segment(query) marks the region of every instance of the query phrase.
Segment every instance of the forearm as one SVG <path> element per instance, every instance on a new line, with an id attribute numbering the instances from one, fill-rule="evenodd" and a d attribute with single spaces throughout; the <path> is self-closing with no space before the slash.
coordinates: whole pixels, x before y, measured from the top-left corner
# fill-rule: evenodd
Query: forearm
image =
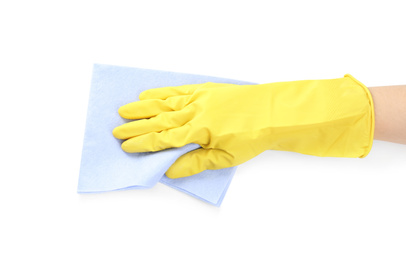
<path id="1" fill-rule="evenodd" d="M 392 142 L 406 144 L 406 85 L 398 85 L 396 86 L 372 87 L 369 88 L 373 98 L 375 114 L 375 128 L 374 139 L 379 140 Z"/>

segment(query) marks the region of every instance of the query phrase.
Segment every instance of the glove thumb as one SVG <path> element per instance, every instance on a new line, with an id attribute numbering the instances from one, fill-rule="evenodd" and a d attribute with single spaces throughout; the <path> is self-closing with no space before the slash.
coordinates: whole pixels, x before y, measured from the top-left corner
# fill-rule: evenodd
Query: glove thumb
<path id="1" fill-rule="evenodd" d="M 233 166 L 232 164 L 233 156 L 226 152 L 222 150 L 216 149 L 205 149 L 201 148 L 189 152 L 185 154 L 178 158 L 172 166 L 167 170 L 166 175 L 169 178 L 173 179 L 190 176 L 197 174 L 203 171 L 208 169 L 212 170 L 225 168 Z"/>

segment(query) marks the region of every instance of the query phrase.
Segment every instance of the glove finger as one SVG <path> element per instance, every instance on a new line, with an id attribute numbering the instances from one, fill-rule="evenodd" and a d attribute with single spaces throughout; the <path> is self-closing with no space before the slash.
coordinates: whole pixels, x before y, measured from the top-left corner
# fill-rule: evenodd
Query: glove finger
<path id="1" fill-rule="evenodd" d="M 182 95 L 190 95 L 197 89 L 206 84 L 193 84 L 189 85 L 175 86 L 168 87 L 149 89 L 144 91 L 139 95 L 139 99 L 141 100 L 152 99 L 159 99 L 164 100 L 170 97 Z"/>
<path id="2" fill-rule="evenodd" d="M 182 110 L 180 111 L 164 112 L 154 117 L 147 119 L 143 119 L 126 123 L 117 127 L 113 130 L 113 134 L 116 138 L 121 139 L 126 139 L 145 134 L 152 132 L 157 132 L 169 129 L 178 127 L 184 125 L 189 119 L 189 115 L 187 110 Z"/>
<path id="3" fill-rule="evenodd" d="M 151 132 L 146 134 L 131 138 L 123 142 L 121 146 L 124 151 L 129 153 L 158 151 L 170 148 L 177 147 L 181 147 L 189 143 L 193 142 L 190 135 L 190 125 L 185 125 L 180 127 L 171 129 L 165 130 L 161 132 Z"/>
<path id="4" fill-rule="evenodd" d="M 206 88 L 214 88 L 230 86 L 235 86 L 234 84 L 226 83 L 219 83 L 205 82 L 207 83 L 198 84 L 194 84 L 171 87 L 165 87 L 161 88 L 149 89 L 144 91 L 139 95 L 139 99 L 141 100 L 152 99 L 160 99 L 164 100 L 170 97 L 185 95 L 191 95 L 198 89 L 203 87 Z"/>
<path id="5" fill-rule="evenodd" d="M 154 99 L 143 100 L 130 103 L 123 106 L 119 108 L 118 112 L 121 117 L 128 119 L 138 119 L 149 118 L 157 115 L 164 112 L 168 112 L 172 111 L 181 110 L 187 102 L 189 98 L 188 96 L 180 96 L 176 97 L 170 98 L 166 100 Z"/>
<path id="6" fill-rule="evenodd" d="M 167 177 L 172 179 L 190 176 L 197 174 L 205 170 L 210 169 L 212 170 L 225 168 L 233 166 L 233 156 L 223 150 L 217 149 L 205 149 L 201 148 L 189 152 L 185 154 L 178 158 L 172 166 L 167 170 L 166 175 Z"/>

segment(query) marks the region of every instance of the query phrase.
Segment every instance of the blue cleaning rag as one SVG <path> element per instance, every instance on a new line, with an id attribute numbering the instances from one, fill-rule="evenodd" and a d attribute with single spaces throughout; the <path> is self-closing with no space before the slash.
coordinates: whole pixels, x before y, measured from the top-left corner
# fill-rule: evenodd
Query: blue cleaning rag
<path id="1" fill-rule="evenodd" d="M 160 182 L 219 207 L 235 172 L 236 167 L 217 170 L 208 170 L 193 176 L 177 179 L 170 179 L 165 176 L 165 172 L 178 157 L 201 146 L 195 144 L 189 144 L 183 147 L 163 150 L 158 152 L 128 154 L 121 150 L 122 141 L 113 137 L 112 130 L 117 126 L 130 121 L 121 118 L 117 111 L 120 106 L 137 100 L 140 93 L 147 89 L 153 88 L 210 82 L 241 84 L 254 84 L 234 80 L 204 76 L 152 70 L 96 64 L 93 69 L 93 75 L 89 100 L 78 187 L 78 193 L 93 193 L 118 190 L 149 188 Z"/>

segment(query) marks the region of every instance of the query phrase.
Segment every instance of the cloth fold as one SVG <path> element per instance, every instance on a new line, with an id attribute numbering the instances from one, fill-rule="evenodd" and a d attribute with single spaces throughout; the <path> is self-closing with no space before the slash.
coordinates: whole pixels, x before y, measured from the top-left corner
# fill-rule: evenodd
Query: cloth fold
<path id="1" fill-rule="evenodd" d="M 208 170 L 193 176 L 177 179 L 170 179 L 165 176 L 165 172 L 176 160 L 180 156 L 201 146 L 194 144 L 189 144 L 180 148 L 174 148 L 156 152 L 128 154 L 121 150 L 122 141 L 113 137 L 112 130 L 117 126 L 129 121 L 120 117 L 117 111 L 120 106 L 137 100 L 140 93 L 147 89 L 153 88 L 210 82 L 241 84 L 255 84 L 252 83 L 213 77 L 153 70 L 117 66 L 94 64 L 88 109 L 77 193 L 93 193 L 120 190 L 150 188 L 159 182 L 216 206 L 220 206 L 237 167 L 215 170 Z"/>

